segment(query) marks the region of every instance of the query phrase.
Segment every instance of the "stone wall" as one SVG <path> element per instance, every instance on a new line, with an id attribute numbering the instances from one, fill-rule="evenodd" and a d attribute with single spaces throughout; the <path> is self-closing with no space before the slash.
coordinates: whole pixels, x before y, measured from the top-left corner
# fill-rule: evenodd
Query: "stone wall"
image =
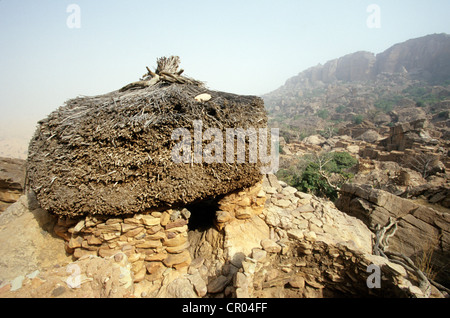
<path id="1" fill-rule="evenodd" d="M 220 268 L 226 264 L 223 257 L 221 262 L 214 258 L 210 248 L 205 254 L 205 248 L 198 250 L 205 245 L 204 240 L 196 241 L 194 237 L 189 238 L 189 224 L 192 214 L 187 208 L 178 210 L 172 209 L 161 211 L 152 211 L 127 217 L 120 217 L 110 218 L 103 216 L 89 216 L 79 219 L 59 217 L 54 228 L 55 233 L 66 241 L 65 247 L 67 252 L 73 255 L 75 259 L 91 256 L 106 258 L 111 257 L 118 253 L 124 253 L 130 262 L 135 284 L 147 285 L 151 283 L 158 284 L 166 288 L 171 282 L 163 282 L 164 273 L 171 272 L 171 281 L 178 279 L 180 275 L 186 274 L 195 256 L 192 272 L 205 264 L 210 268 L 204 269 L 201 276 L 194 276 L 198 287 L 194 296 L 204 296 L 207 290 L 206 283 L 209 277 L 217 274 L 211 268 Z M 210 228 L 201 232 L 201 234 L 208 231 L 215 237 L 224 236 L 218 239 L 226 245 L 214 244 L 216 251 L 220 246 L 227 259 L 233 259 L 236 254 L 248 249 L 247 244 L 256 238 L 247 237 L 244 243 L 234 241 L 238 238 L 230 227 L 224 230 L 227 224 L 239 224 L 245 228 L 245 223 L 254 223 L 250 220 L 262 212 L 266 199 L 260 182 L 255 186 L 231 193 L 217 200 L 217 211 L 201 211 L 205 213 L 213 213 L 214 221 L 210 224 Z M 159 289 L 159 296 L 165 295 L 169 291 Z M 253 234 L 251 231 L 241 231 L 241 234 Z M 256 237 L 257 241 L 253 243 L 259 245 L 260 238 Z M 195 246 L 191 246 L 191 242 L 196 242 Z"/>
<path id="2" fill-rule="evenodd" d="M 78 221 L 60 218 L 55 227 L 55 233 L 67 240 L 66 251 L 73 254 L 76 259 L 89 255 L 109 257 L 119 252 L 123 252 L 132 264 L 134 275 L 134 282 L 138 282 L 146 278 L 158 277 L 166 268 L 182 269 L 187 267 L 192 260 L 188 251 L 189 243 L 187 238 L 188 224 L 190 212 L 185 210 L 168 210 L 161 212 L 151 212 L 144 214 L 139 214 L 126 218 L 109 218 L 89 216 Z"/>

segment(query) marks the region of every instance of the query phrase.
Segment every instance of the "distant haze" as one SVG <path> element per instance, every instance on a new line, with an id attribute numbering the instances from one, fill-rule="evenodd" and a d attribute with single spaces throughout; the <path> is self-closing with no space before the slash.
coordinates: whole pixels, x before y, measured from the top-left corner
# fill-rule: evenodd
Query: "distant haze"
<path id="1" fill-rule="evenodd" d="M 138 79 L 145 73 L 145 66 L 155 68 L 156 58 L 166 55 L 179 55 L 185 74 L 206 82 L 208 88 L 240 94 L 261 95 L 272 91 L 283 85 L 287 79 L 312 66 L 358 51 L 379 53 L 397 43 L 434 33 L 450 33 L 450 1 L 428 0 L 367 1 L 363 0 L 331 1 L 310 1 L 288 0 L 280 1 L 254 0 L 238 1 L 234 0 L 150 1 L 132 0 L 128 1 L 84 0 L 0 0 L 0 145 L 0 156 L 23 156 L 38 122 L 69 99 L 81 95 L 96 95 L 110 92 Z"/>

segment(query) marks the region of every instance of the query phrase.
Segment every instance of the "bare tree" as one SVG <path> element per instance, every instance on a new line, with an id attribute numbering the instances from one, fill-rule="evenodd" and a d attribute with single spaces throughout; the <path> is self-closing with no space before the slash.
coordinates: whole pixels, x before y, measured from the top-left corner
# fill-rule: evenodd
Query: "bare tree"
<path id="1" fill-rule="evenodd" d="M 440 158 L 439 154 L 425 152 L 423 151 L 417 151 L 416 155 L 409 156 L 405 158 L 405 162 L 408 167 L 415 170 L 421 174 L 423 178 L 427 178 L 433 174 Z"/>

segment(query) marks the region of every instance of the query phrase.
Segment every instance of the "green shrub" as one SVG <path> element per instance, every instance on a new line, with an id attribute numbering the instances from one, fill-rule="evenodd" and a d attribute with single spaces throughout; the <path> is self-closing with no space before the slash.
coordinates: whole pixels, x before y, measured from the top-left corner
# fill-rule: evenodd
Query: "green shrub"
<path id="1" fill-rule="evenodd" d="M 300 191 L 313 193 L 318 196 L 322 197 L 326 197 L 333 200 L 337 199 L 338 193 L 336 188 L 341 186 L 345 182 L 352 178 L 354 175 L 347 171 L 359 162 L 348 153 L 344 152 L 335 152 L 323 155 L 315 161 L 311 161 L 307 164 L 302 173 L 295 173 L 290 179 L 290 184 L 299 189 Z M 321 175 L 320 170 L 319 159 L 322 163 L 326 162 L 322 168 L 322 172 L 329 177 L 332 174 L 337 174 L 340 176 L 341 184 L 330 185 L 326 178 Z"/>
<path id="2" fill-rule="evenodd" d="M 327 119 L 329 116 L 329 111 L 326 109 L 322 109 L 316 112 L 317 116 L 323 119 Z"/>
<path id="3" fill-rule="evenodd" d="M 358 115 L 354 115 L 352 120 L 354 124 L 358 124 L 357 125 L 362 123 L 364 119 L 364 116 L 360 114 Z"/>
<path id="4" fill-rule="evenodd" d="M 336 109 L 335 111 L 338 113 L 340 113 L 340 114 L 345 112 L 347 108 L 347 106 L 343 105 L 339 105 Z"/>

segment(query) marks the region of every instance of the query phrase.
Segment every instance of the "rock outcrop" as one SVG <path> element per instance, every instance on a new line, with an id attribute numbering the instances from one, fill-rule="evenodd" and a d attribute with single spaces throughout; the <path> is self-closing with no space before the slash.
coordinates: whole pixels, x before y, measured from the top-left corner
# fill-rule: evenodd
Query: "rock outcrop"
<path id="1" fill-rule="evenodd" d="M 21 196 L 18 201 L 13 204 L 5 211 L 0 216 L 0 240 L 1 244 L 0 253 L 0 280 L 5 281 L 12 280 L 14 277 L 29 274 L 36 270 L 41 270 L 56 264 L 64 265 L 73 259 L 65 253 L 64 242 L 55 235 L 53 228 L 56 222 L 55 218 L 46 211 L 40 208 L 37 203 L 35 198 L 30 194 Z"/>
<path id="2" fill-rule="evenodd" d="M 25 177 L 25 170 L 26 162 L 25 160 L 8 158 L 0 158 L 0 213 L 6 210 L 12 203 L 16 202 L 23 193 L 24 189 Z"/>
<path id="3" fill-rule="evenodd" d="M 374 232 L 387 225 L 392 218 L 397 224 L 397 229 L 389 241 L 389 250 L 401 253 L 413 259 L 418 263 L 422 262 L 426 256 L 430 257 L 429 269 L 442 284 L 449 285 L 450 281 L 450 272 L 447 267 L 450 250 L 450 214 L 443 212 L 418 204 L 411 200 L 404 199 L 382 190 L 374 189 L 369 185 L 345 184 L 341 189 L 341 196 L 335 204 L 339 209 L 361 220 Z"/>

